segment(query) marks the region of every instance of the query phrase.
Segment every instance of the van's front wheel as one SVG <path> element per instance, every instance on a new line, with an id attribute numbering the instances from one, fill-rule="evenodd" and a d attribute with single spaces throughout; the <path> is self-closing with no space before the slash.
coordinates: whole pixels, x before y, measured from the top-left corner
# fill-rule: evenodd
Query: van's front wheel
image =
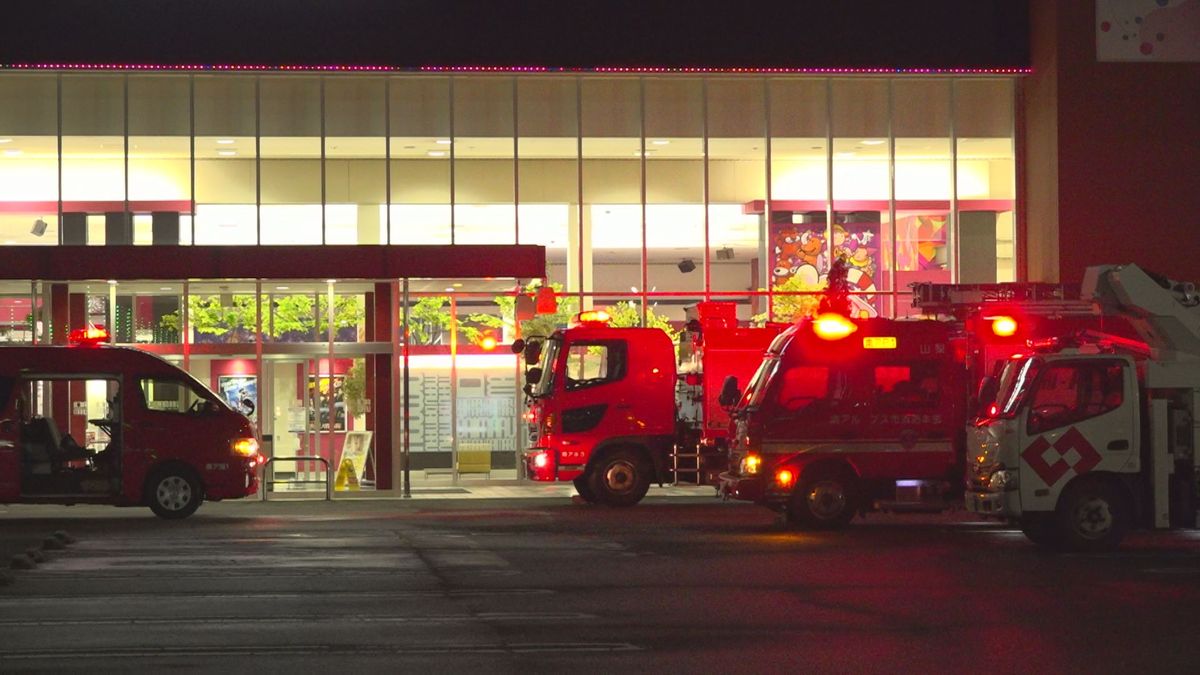
<path id="1" fill-rule="evenodd" d="M 195 512 L 204 500 L 203 488 L 199 480 L 191 470 L 180 467 L 167 467 L 156 472 L 147 483 L 147 502 L 152 511 L 158 516 L 165 519 L 183 519 Z"/>

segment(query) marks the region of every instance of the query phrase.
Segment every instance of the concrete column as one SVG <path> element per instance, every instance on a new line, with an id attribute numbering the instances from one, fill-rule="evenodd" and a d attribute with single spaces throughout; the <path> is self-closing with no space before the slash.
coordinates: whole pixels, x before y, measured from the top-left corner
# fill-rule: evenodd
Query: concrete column
<path id="1" fill-rule="evenodd" d="M 567 293 L 591 292 L 593 288 L 593 263 L 590 208 L 583 208 L 583 222 L 579 223 L 579 210 L 573 206 L 569 210 L 567 246 Z M 589 296 L 582 303 L 581 310 L 592 309 L 592 300 Z"/>

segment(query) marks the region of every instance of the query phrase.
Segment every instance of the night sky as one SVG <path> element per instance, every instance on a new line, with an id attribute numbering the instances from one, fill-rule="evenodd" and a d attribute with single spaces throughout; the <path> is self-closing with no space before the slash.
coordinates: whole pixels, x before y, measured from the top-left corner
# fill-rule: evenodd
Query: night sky
<path id="1" fill-rule="evenodd" d="M 7 5 L 0 31 L 0 63 L 77 62 L 84 63 L 366 65 L 405 67 L 452 65 L 595 67 L 603 66 L 798 67 L 1020 67 L 1029 65 L 1026 0 L 832 0 L 828 2 L 733 0 L 722 2 L 639 0 L 162 0 L 27 0 Z"/>

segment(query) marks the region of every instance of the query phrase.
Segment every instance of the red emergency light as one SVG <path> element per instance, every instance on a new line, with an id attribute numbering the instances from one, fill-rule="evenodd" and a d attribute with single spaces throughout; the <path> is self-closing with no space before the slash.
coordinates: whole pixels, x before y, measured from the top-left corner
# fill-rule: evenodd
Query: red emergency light
<path id="1" fill-rule="evenodd" d="M 578 313 L 574 318 L 575 323 L 581 325 L 607 325 L 611 319 L 611 315 L 606 310 L 589 310 Z"/>
<path id="2" fill-rule="evenodd" d="M 69 335 L 69 343 L 84 346 L 95 346 L 109 340 L 109 332 L 102 326 L 88 326 L 90 327 L 75 329 Z"/>
<path id="3" fill-rule="evenodd" d="M 997 336 L 1002 337 L 1011 337 L 1017 332 L 1018 324 L 1014 318 L 1007 316 L 997 316 L 992 318 L 991 328 L 993 333 Z"/>
<path id="4" fill-rule="evenodd" d="M 840 340 L 857 331 L 857 326 L 845 317 L 834 313 L 825 313 L 815 318 L 813 322 L 814 331 L 818 337 L 827 340 Z"/>
<path id="5" fill-rule="evenodd" d="M 485 351 L 493 351 L 497 345 L 497 342 L 496 338 L 490 335 L 486 335 L 480 339 L 479 346 Z"/>

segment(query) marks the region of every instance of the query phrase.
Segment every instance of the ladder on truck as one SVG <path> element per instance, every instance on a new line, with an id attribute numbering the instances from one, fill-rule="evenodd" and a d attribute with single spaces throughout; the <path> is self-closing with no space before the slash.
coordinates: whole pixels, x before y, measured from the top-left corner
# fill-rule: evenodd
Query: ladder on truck
<path id="1" fill-rule="evenodd" d="M 912 284 L 912 305 L 927 316 L 946 315 L 961 320 L 969 314 L 992 307 L 997 308 L 1019 308 L 1023 313 L 1047 316 L 1081 316 L 1095 313 L 1093 302 L 1082 298 L 1080 284 L 1034 282 L 1022 283 L 1017 282 L 966 284 L 920 282 Z"/>

